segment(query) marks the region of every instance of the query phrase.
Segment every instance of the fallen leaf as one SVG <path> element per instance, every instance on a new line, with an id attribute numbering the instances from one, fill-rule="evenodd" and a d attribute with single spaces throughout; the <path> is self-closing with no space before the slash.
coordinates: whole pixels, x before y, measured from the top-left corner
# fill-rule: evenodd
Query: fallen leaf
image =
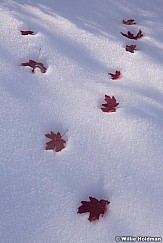
<path id="1" fill-rule="evenodd" d="M 29 31 L 28 29 L 28 31 L 24 31 L 20 30 L 21 34 L 24 35 L 34 35 L 34 32 L 33 31 Z"/>
<path id="2" fill-rule="evenodd" d="M 117 79 L 121 77 L 121 72 L 116 70 L 115 74 L 109 73 L 107 74 L 111 75 L 111 76 L 113 80 Z"/>
<path id="3" fill-rule="evenodd" d="M 126 32 L 128 33 L 126 34 L 122 32 L 121 33 L 122 35 L 130 39 L 138 40 L 139 39 L 142 37 L 143 37 L 142 31 L 140 29 L 138 33 L 135 37 L 130 31 Z"/>
<path id="4" fill-rule="evenodd" d="M 103 104 L 101 105 L 105 107 L 103 108 L 102 106 L 101 110 L 104 112 L 115 112 L 116 110 L 116 108 L 114 107 L 118 106 L 119 103 L 117 103 L 115 98 L 113 95 L 112 98 L 109 96 L 105 95 L 105 98 L 106 104 Z"/>
<path id="5" fill-rule="evenodd" d="M 126 21 L 124 19 L 122 22 L 123 24 L 128 25 L 135 25 L 136 23 L 135 24 L 134 19 L 130 19 Z"/>
<path id="6" fill-rule="evenodd" d="M 54 151 L 58 152 L 65 148 L 64 143 L 66 143 L 66 141 L 62 139 L 62 137 L 59 131 L 57 134 L 56 134 L 52 132 L 50 133 L 52 134 L 45 134 L 46 137 L 52 140 L 52 141 L 46 143 L 46 150 L 56 150 Z"/>
<path id="7" fill-rule="evenodd" d="M 137 50 L 136 47 L 136 45 L 126 45 L 126 51 L 133 53 L 134 53 L 135 50 Z"/>
<path id="8" fill-rule="evenodd" d="M 89 216 L 88 220 L 91 222 L 96 221 L 94 220 L 99 220 L 99 217 L 100 215 L 103 216 L 107 210 L 107 206 L 110 202 L 107 200 L 97 200 L 96 198 L 90 197 L 89 196 L 90 202 L 85 201 L 81 201 L 81 205 L 82 204 L 78 209 L 78 212 L 76 212 L 80 214 L 89 212 L 90 213 Z"/>
<path id="9" fill-rule="evenodd" d="M 143 38 L 143 34 L 141 30 L 139 30 L 138 34 L 136 36 L 136 40 L 141 38 L 142 36 Z"/>
<path id="10" fill-rule="evenodd" d="M 43 73 L 45 73 L 47 69 L 45 67 L 42 63 L 39 63 L 33 60 L 29 60 L 29 61 L 25 63 L 21 63 L 21 66 L 28 66 L 32 68 L 32 72 L 33 74 L 36 68 L 40 68 L 40 71 Z"/>

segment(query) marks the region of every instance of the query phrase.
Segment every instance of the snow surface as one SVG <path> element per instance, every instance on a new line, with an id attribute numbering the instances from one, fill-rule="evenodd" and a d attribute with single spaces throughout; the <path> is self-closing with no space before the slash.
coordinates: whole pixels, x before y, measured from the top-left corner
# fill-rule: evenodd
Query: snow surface
<path id="1" fill-rule="evenodd" d="M 163 72 L 162 64 L 163 60 L 163 0 L 100 0 L 65 1 L 61 0 L 54 1 L 0 0 L 0 18 L 1 28 L 0 43 L 1 47 L 0 64 L 1 77 L 0 84 L 0 155 L 0 243 L 115 243 L 115 236 L 127 235 L 132 236 L 163 236 L 163 209 L 162 205 L 163 193 Z M 88 222 L 88 214 L 77 215 L 77 209 L 80 205 L 81 200 L 88 200 L 89 196 L 111 201 L 106 215 L 98 221 L 92 223 Z M 62 135 L 68 128 L 64 138 L 67 142 L 65 149 L 58 153 L 51 151 L 45 151 L 45 133 L 60 131 Z M 116 113 L 103 113 L 100 109 L 105 94 L 116 97 L 119 105 Z M 19 66 L 30 59 L 36 60 L 40 47 L 41 51 L 39 59 L 48 69 L 46 74 L 42 74 L 38 68 L 33 75 L 30 68 Z M 120 31 L 126 32 L 130 29 L 135 35 L 141 28 L 145 37 L 137 41 L 129 40 L 121 35 Z M 113 82 L 107 73 L 117 70 L 122 71 L 122 78 Z M 125 51 L 125 45 L 134 43 L 140 49 L 133 54 Z M 138 24 L 133 26 L 125 26 L 120 21 L 133 17 Z M 34 30 L 37 34 L 33 36 L 21 36 L 19 30 Z"/>

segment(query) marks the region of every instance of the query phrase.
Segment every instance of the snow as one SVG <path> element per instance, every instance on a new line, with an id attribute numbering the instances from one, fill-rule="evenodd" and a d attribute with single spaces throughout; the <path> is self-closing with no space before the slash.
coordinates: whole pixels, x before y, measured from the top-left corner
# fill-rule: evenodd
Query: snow
<path id="1" fill-rule="evenodd" d="M 162 148 L 163 140 L 163 85 L 162 80 L 163 72 L 162 68 L 163 56 L 163 17 L 162 12 L 163 4 L 161 0 L 146 0 L 142 1 L 116 0 L 50 1 L 1 0 L 0 5 L 0 16 L 1 28 L 0 43 L 1 47 L 0 66 L 1 77 L 0 88 L 0 100 L 1 104 L 0 115 L 0 167 L 0 242 L 5 243 L 98 243 L 115 242 L 115 236 L 161 236 L 163 227 L 163 210 L 162 206 L 163 192 L 163 152 Z M 77 214 L 77 209 L 80 205 L 81 200 L 88 200 L 90 196 L 110 201 L 107 214 L 98 221 L 92 223 L 88 222 L 88 214 Z M 66 141 L 66 148 L 58 153 L 51 151 L 45 151 L 46 133 L 60 131 L 62 135 L 68 128 L 68 132 L 63 136 Z M 103 113 L 100 108 L 104 100 L 105 94 L 116 97 L 119 104 L 115 113 Z M 49 69 L 43 75 L 38 68 L 33 75 L 30 68 L 19 66 L 30 59 L 37 60 L 40 47 L 41 49 L 39 60 Z M 126 32 L 129 30 L 136 34 L 140 28 L 145 36 L 137 41 L 129 40 L 121 35 L 120 31 Z M 111 80 L 108 73 L 119 69 L 122 73 L 122 78 L 115 81 Z M 125 45 L 135 43 L 139 50 L 132 54 L 125 51 Z M 133 26 L 125 26 L 120 21 L 133 17 L 138 24 Z M 32 30 L 37 33 L 33 36 L 21 36 L 19 30 Z"/>

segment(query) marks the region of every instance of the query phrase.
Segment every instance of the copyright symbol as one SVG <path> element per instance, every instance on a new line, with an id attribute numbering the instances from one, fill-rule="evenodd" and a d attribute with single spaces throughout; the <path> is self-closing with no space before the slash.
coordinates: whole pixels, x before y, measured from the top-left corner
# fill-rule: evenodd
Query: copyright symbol
<path id="1" fill-rule="evenodd" d="M 115 240 L 116 242 L 120 242 L 121 241 L 121 237 L 117 236 L 116 235 Z"/>

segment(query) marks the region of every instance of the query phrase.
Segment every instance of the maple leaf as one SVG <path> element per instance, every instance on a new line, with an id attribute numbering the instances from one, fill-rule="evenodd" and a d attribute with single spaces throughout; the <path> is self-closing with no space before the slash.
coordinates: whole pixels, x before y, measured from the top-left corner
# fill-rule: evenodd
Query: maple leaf
<path id="1" fill-rule="evenodd" d="M 137 50 L 136 47 L 136 45 L 126 45 L 126 51 L 133 53 L 134 53 L 135 50 Z"/>
<path id="2" fill-rule="evenodd" d="M 102 106 L 101 110 L 104 112 L 115 112 L 116 110 L 116 108 L 114 107 L 118 106 L 119 103 L 117 103 L 115 98 L 113 95 L 112 98 L 109 96 L 105 95 L 105 98 L 106 104 L 103 104 L 101 105 L 105 107 L 103 108 Z"/>
<path id="3" fill-rule="evenodd" d="M 143 38 L 143 34 L 141 30 L 139 30 L 138 34 L 136 36 L 136 40 L 141 38 L 142 36 Z"/>
<path id="4" fill-rule="evenodd" d="M 42 63 L 37 62 L 33 60 L 29 60 L 29 61 L 25 63 L 21 63 L 21 66 L 28 66 L 32 68 L 32 73 L 34 73 L 34 72 L 37 67 L 41 69 L 39 70 L 43 73 L 45 73 L 47 69 L 45 67 Z"/>
<path id="5" fill-rule="evenodd" d="M 136 24 L 134 21 L 134 19 L 130 19 L 126 21 L 123 19 L 122 23 L 128 25 L 132 25 Z"/>
<path id="6" fill-rule="evenodd" d="M 78 209 L 78 212 L 76 212 L 80 214 L 89 212 L 90 213 L 89 216 L 88 220 L 91 222 L 96 221 L 94 220 L 98 220 L 100 215 L 103 216 L 107 210 L 107 206 L 110 202 L 107 200 L 97 200 L 96 198 L 90 197 L 89 196 L 90 202 L 85 201 L 81 201 L 81 205 L 82 204 Z"/>
<path id="7" fill-rule="evenodd" d="M 52 140 L 52 141 L 46 143 L 46 150 L 56 150 L 54 151 L 58 152 L 65 148 L 64 143 L 66 143 L 66 141 L 62 139 L 62 137 L 59 131 L 57 134 L 56 134 L 52 132 L 50 133 L 52 134 L 45 134 L 46 137 Z"/>
<path id="8" fill-rule="evenodd" d="M 142 37 L 143 37 L 142 31 L 140 29 L 136 36 L 134 36 L 130 31 L 126 32 L 128 33 L 126 34 L 122 32 L 121 33 L 122 35 L 130 39 L 138 40 L 139 39 Z"/>
<path id="9" fill-rule="evenodd" d="M 111 75 L 112 79 L 114 80 L 120 78 L 121 74 L 121 72 L 116 70 L 115 74 L 109 73 L 107 74 Z"/>
<path id="10" fill-rule="evenodd" d="M 34 35 L 34 32 L 33 31 L 29 31 L 28 29 L 28 31 L 24 31 L 20 30 L 21 34 L 24 35 Z"/>

